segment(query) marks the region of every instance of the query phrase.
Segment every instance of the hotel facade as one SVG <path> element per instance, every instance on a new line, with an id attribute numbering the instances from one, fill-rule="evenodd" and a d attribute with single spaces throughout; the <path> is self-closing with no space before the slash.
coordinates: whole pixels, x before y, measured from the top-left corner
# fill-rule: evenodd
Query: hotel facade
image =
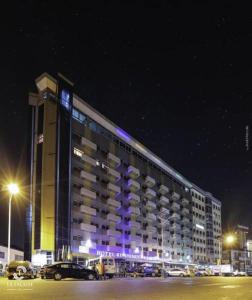
<path id="1" fill-rule="evenodd" d="M 131 261 L 145 262 L 149 261 L 186 264 L 193 263 L 215 263 L 219 257 L 219 236 L 221 232 L 221 202 L 192 183 L 139 142 L 98 112 L 74 93 L 73 84 L 59 73 L 55 78 L 45 73 L 35 80 L 38 93 L 30 93 L 29 98 L 31 121 L 30 173 L 31 175 L 30 204 L 27 210 L 25 256 L 38 265 L 61 259 L 64 252 L 72 257 L 81 259 L 103 255 L 121 258 Z"/>

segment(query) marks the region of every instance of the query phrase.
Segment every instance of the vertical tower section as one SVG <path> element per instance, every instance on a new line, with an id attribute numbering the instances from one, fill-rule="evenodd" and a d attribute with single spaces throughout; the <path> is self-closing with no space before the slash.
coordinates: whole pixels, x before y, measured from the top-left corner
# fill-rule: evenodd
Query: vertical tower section
<path id="1" fill-rule="evenodd" d="M 31 173 L 30 207 L 32 219 L 27 225 L 31 227 L 31 251 L 32 261 L 37 264 L 49 263 L 53 260 L 53 256 L 61 249 L 63 245 L 68 246 L 70 243 L 70 219 L 71 211 L 70 207 L 71 203 L 70 193 L 71 165 L 71 124 L 72 102 L 72 84 L 60 74 L 56 79 L 44 72 L 40 77 L 36 79 L 36 85 L 38 90 L 38 94 L 29 94 L 29 103 L 32 107 L 31 154 Z"/>

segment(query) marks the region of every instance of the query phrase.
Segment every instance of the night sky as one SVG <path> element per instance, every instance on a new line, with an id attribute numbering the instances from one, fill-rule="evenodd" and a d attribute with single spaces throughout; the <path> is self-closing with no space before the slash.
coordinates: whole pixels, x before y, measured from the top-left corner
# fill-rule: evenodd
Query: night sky
<path id="1" fill-rule="evenodd" d="M 252 17 L 251 10 L 236 1 L 218 1 L 218 5 L 187 1 L 186 4 L 181 2 L 155 1 L 153 5 L 140 1 L 102 1 L 92 1 L 93 7 L 86 5 L 86 1 L 11 1 L 9 8 L 1 9 L 6 18 L 1 17 L 1 44 L 0 49 L 1 71 L 0 75 L 1 91 L 0 130 L 0 181 L 4 181 L 11 174 L 24 183 L 27 175 L 25 171 L 28 131 L 28 91 L 35 91 L 34 79 L 45 71 L 54 74 L 60 72 L 75 83 L 76 92 L 91 105 L 149 148 L 190 180 L 202 188 L 213 193 L 223 204 L 223 218 L 224 228 L 240 223 L 252 226 L 251 216 L 252 208 L 251 196 L 252 192 L 252 148 L 250 131 L 252 135 Z M 26 199 L 17 199 L 14 203 L 13 244 L 22 247 L 23 231 L 23 213 Z M 7 242 L 7 201 L 5 193 L 0 193 L 0 243 Z M 245 142 L 247 125 L 249 139 L 247 146 Z"/>

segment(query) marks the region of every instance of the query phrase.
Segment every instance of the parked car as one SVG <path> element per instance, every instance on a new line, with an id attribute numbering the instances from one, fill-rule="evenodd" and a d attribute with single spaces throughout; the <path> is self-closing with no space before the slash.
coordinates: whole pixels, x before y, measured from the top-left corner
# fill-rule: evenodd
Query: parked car
<path id="1" fill-rule="evenodd" d="M 196 275 L 194 276 L 200 276 L 198 277 L 203 276 L 207 276 L 211 275 L 209 270 L 205 268 L 200 268 L 196 270 L 194 274 Z"/>
<path id="2" fill-rule="evenodd" d="M 7 268 L 7 275 L 8 279 L 15 279 L 19 278 L 26 279 L 33 279 L 37 277 L 37 272 L 30 262 L 26 261 L 11 261 Z"/>
<path id="3" fill-rule="evenodd" d="M 45 268 L 51 265 L 49 264 L 42 266 L 39 272 L 40 278 L 43 279 L 44 279 Z"/>
<path id="4" fill-rule="evenodd" d="M 161 269 L 157 267 L 145 267 L 143 271 L 144 277 L 160 277 L 161 275 Z"/>
<path id="5" fill-rule="evenodd" d="M 239 271 L 237 270 L 233 272 L 233 276 L 238 276 L 236 277 L 241 276 L 247 276 L 247 273 L 244 271 Z"/>
<path id="6" fill-rule="evenodd" d="M 89 280 L 94 280 L 99 278 L 98 274 L 95 270 L 91 270 L 78 264 L 74 263 L 63 262 L 61 263 L 56 263 L 45 267 L 43 271 L 43 276 L 45 279 L 49 279 L 60 280 L 66 278 L 84 279 Z"/>
<path id="7" fill-rule="evenodd" d="M 166 276 L 172 276 L 181 277 L 185 277 L 190 276 L 190 275 L 187 270 L 178 268 L 173 268 L 171 269 L 166 269 L 165 272 Z"/>
<path id="8" fill-rule="evenodd" d="M 143 268 L 138 266 L 139 267 L 132 267 L 127 269 L 126 271 L 126 275 L 132 277 L 144 277 L 144 272 Z"/>

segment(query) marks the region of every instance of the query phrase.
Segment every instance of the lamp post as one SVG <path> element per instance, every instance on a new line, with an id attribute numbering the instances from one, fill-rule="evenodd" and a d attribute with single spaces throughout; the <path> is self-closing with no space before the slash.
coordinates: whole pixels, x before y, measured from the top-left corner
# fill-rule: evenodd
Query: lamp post
<path id="1" fill-rule="evenodd" d="M 8 226 L 8 249 L 7 262 L 9 266 L 10 260 L 10 252 L 11 234 L 11 206 L 13 195 L 15 195 L 19 192 L 19 188 L 17 184 L 13 183 L 7 185 L 7 189 L 9 193 L 9 209 Z"/>

